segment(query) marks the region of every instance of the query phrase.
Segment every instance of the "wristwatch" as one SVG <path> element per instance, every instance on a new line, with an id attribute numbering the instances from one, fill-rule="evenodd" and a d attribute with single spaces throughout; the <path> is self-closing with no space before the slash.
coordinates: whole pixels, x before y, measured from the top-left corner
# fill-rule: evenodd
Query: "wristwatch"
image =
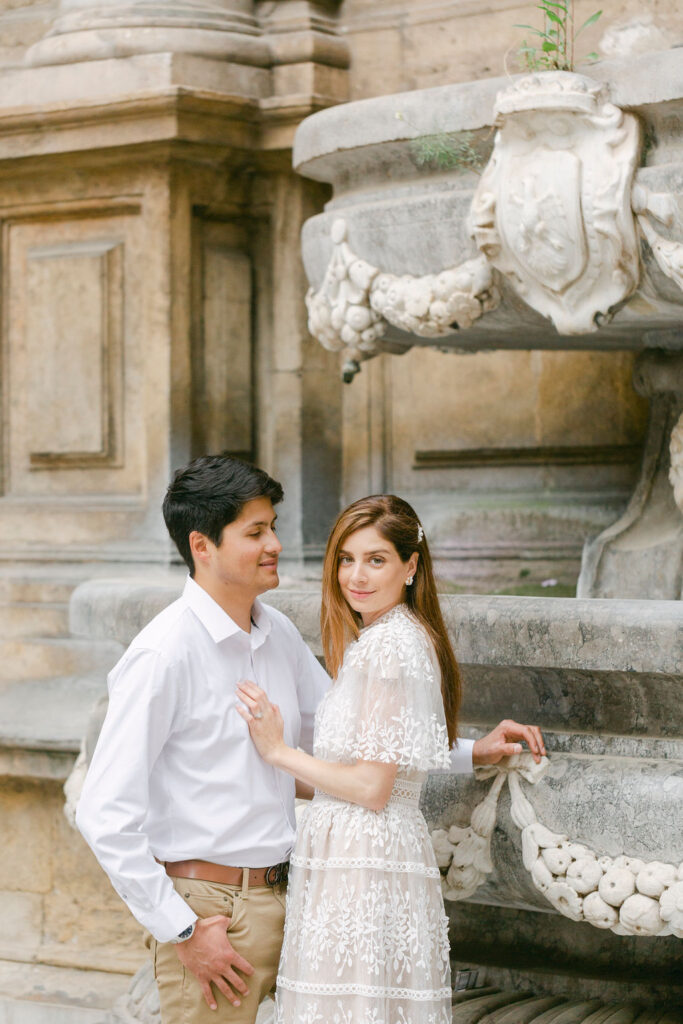
<path id="1" fill-rule="evenodd" d="M 194 932 L 196 924 L 195 920 L 175 937 L 169 940 L 172 944 L 176 944 L 184 942 L 190 939 Z"/>

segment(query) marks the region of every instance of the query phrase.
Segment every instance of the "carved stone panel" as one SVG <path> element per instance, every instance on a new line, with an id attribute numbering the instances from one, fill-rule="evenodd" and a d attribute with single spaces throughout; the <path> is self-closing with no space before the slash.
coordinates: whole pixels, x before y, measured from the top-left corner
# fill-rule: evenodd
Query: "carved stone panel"
<path id="1" fill-rule="evenodd" d="M 197 226 L 197 249 L 195 259 L 195 323 L 193 343 L 193 366 L 194 414 L 193 447 L 197 453 L 225 450 L 248 459 L 253 457 L 253 357 L 252 334 L 252 266 L 250 257 L 241 246 L 245 241 L 240 230 L 229 224 L 204 222 Z"/>
<path id="2" fill-rule="evenodd" d="M 3 494 L 17 499 L 92 494 L 133 494 L 139 490 L 140 404 L 137 370 L 142 357 L 137 334 L 143 330 L 141 291 L 133 282 L 133 253 L 138 244 L 136 218 L 126 206 L 122 215 L 111 215 L 111 209 L 49 218 L 39 213 L 15 211 L 4 227 L 4 308 L 2 363 L 3 401 Z"/>
<path id="3" fill-rule="evenodd" d="M 84 468 L 118 461 L 121 426 L 121 289 L 122 243 L 112 240 L 32 247 L 26 253 L 25 297 L 26 301 L 25 351 L 27 434 L 28 456 L 32 469 L 74 466 Z M 55 381 L 68 380 L 68 387 L 55 389 Z"/>

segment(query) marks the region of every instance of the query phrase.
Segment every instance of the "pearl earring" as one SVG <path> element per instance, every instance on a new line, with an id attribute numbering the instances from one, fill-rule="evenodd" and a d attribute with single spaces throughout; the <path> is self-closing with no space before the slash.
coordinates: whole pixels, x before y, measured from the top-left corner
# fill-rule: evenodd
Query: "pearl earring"
<path id="1" fill-rule="evenodd" d="M 406 586 L 411 586 L 413 582 L 414 577 L 411 574 L 406 580 Z"/>

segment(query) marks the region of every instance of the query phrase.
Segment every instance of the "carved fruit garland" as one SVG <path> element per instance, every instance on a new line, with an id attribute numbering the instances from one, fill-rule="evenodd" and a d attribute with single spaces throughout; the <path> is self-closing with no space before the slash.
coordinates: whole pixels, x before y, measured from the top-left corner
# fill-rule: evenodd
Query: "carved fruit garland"
<path id="1" fill-rule="evenodd" d="M 656 861 L 647 863 L 637 858 L 600 856 L 587 847 L 547 828 L 538 821 L 533 807 L 522 791 L 520 777 L 534 785 L 545 773 L 548 763 L 546 757 L 537 765 L 529 753 L 504 759 L 498 766 L 475 770 L 479 779 L 497 776 L 486 797 L 473 811 L 469 827 L 452 826 L 449 830 L 436 829 L 431 834 L 437 861 L 443 875 L 442 887 L 445 899 L 462 900 L 470 897 L 493 869 L 490 848 L 499 794 L 506 780 L 510 788 L 512 820 L 521 831 L 523 862 L 535 886 L 558 912 L 574 921 L 582 921 L 621 935 L 676 936 L 683 939 L 683 867 Z"/>
<path id="2" fill-rule="evenodd" d="M 451 334 L 456 327 L 469 328 L 474 321 L 499 303 L 499 295 L 493 285 L 491 268 L 485 257 L 480 256 L 438 273 L 418 276 L 384 273 L 356 255 L 347 242 L 347 223 L 339 217 L 330 229 L 334 249 L 321 286 L 317 291 L 310 287 L 306 297 L 309 331 L 326 349 L 346 352 L 349 372 L 359 369 L 359 363 L 377 352 L 377 343 L 391 324 L 420 337 L 437 338 Z"/>

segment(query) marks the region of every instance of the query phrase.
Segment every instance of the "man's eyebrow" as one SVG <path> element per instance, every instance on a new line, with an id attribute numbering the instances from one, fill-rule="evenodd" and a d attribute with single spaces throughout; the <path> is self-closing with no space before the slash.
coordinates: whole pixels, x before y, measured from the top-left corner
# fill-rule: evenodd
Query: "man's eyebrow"
<path id="1" fill-rule="evenodd" d="M 264 526 L 268 527 L 274 524 L 277 519 L 277 514 L 270 520 L 262 520 L 252 521 L 246 524 L 245 525 L 245 529 L 253 528 L 255 526 Z"/>

